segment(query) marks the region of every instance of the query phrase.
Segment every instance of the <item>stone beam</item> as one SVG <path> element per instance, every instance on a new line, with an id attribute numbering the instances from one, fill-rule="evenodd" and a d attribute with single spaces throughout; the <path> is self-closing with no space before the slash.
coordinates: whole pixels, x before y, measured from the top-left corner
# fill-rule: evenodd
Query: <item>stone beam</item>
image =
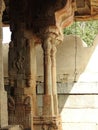
<path id="1" fill-rule="evenodd" d="M 87 21 L 94 20 L 98 20 L 98 14 L 94 14 L 96 15 L 87 15 L 81 16 L 83 15 L 79 16 L 75 16 L 75 19 L 74 17 L 75 21 Z"/>

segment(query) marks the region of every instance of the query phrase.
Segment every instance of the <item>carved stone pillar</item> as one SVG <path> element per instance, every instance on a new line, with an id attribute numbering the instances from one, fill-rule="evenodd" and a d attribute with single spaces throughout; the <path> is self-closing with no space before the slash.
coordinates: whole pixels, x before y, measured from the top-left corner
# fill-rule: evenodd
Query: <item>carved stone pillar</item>
<path id="1" fill-rule="evenodd" d="M 33 114 L 32 112 L 33 116 L 37 116 L 37 110 L 36 95 L 36 39 L 32 36 L 33 37 L 29 39 L 29 43 L 30 49 L 29 54 L 30 52 L 30 57 L 27 58 L 29 58 L 29 62 L 30 66 L 29 67 L 30 71 L 29 69 L 30 72 L 29 75 L 27 71 L 26 78 L 26 82 L 27 88 L 25 89 L 25 93 L 30 93 L 32 96 L 32 110 Z"/>
<path id="2" fill-rule="evenodd" d="M 0 0 L 0 128 L 8 125 L 8 120 L 7 105 L 7 95 L 4 89 L 4 82 L 3 67 L 3 59 L 2 44 L 2 14 L 4 7 L 4 5 L 3 0 Z"/>
<path id="3" fill-rule="evenodd" d="M 36 58 L 35 45 L 35 41 L 36 43 L 32 33 L 32 38 L 30 32 L 27 32 L 24 27 L 24 25 L 19 24 L 20 28 L 17 28 L 17 30 L 13 30 L 12 33 L 12 41 L 10 42 L 9 51 L 9 71 L 10 85 L 13 81 L 14 95 L 10 95 L 14 101 L 13 107 L 12 109 L 9 105 L 9 123 L 12 124 L 22 124 L 25 129 L 29 129 L 31 128 L 33 130 L 33 116 L 36 116 L 37 114 L 36 95 Z"/>

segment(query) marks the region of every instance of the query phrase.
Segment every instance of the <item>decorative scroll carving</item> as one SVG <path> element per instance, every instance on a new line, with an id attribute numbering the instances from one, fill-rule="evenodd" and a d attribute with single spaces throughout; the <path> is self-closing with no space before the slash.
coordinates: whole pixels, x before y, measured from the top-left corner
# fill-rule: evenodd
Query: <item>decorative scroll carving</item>
<path id="1" fill-rule="evenodd" d="M 56 25 L 59 29 L 59 27 L 64 28 L 66 27 L 72 23 L 74 19 L 74 9 L 75 9 L 74 5 L 75 5 L 73 1 L 71 0 L 67 0 L 66 5 L 61 9 L 55 12 Z"/>

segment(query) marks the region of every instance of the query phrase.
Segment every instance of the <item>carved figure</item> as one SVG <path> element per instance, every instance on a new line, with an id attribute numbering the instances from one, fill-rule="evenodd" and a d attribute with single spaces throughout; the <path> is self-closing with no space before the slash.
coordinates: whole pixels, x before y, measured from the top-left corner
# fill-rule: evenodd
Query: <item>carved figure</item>
<path id="1" fill-rule="evenodd" d="M 8 98 L 8 104 L 9 110 L 15 110 L 15 102 L 12 96 L 9 95 Z"/>
<path id="2" fill-rule="evenodd" d="M 17 68 L 18 73 L 23 71 L 23 67 L 24 61 L 25 60 L 23 55 L 22 57 L 22 55 L 21 50 L 18 54 L 17 58 L 15 62 L 15 64 Z"/>

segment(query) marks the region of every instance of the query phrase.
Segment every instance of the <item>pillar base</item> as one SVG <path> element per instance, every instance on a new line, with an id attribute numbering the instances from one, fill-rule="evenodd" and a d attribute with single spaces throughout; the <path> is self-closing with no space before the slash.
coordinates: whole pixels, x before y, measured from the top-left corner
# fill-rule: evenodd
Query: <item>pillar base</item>
<path id="1" fill-rule="evenodd" d="M 54 110 L 53 106 L 54 108 L 53 103 L 53 96 L 51 95 L 43 95 L 43 115 L 47 116 L 50 115 L 48 116 L 53 116 L 54 114 Z"/>
<path id="2" fill-rule="evenodd" d="M 56 117 L 42 116 L 40 117 L 34 117 L 33 120 L 34 126 L 34 130 L 43 130 L 41 129 L 46 130 L 51 130 L 49 129 L 54 130 L 62 130 L 62 127 L 61 120 L 60 116 Z"/>

